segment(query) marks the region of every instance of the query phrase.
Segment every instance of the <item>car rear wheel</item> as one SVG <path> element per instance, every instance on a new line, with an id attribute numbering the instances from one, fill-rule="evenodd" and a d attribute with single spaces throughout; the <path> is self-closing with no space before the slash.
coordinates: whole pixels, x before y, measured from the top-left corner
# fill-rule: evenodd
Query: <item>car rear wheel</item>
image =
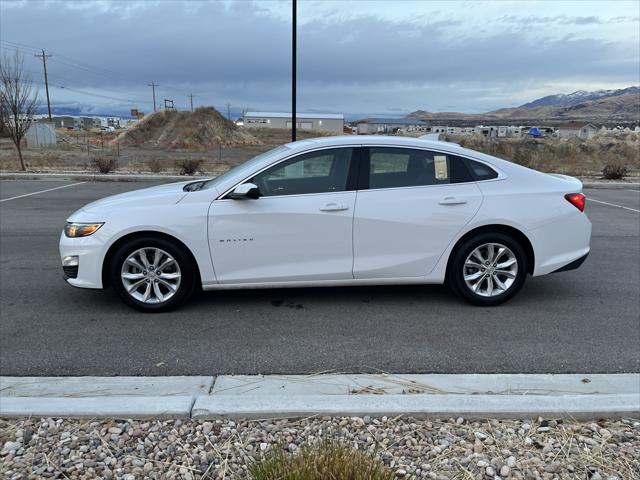
<path id="1" fill-rule="evenodd" d="M 196 283 L 196 268 L 190 255 L 182 248 L 163 238 L 145 237 L 130 240 L 119 247 L 113 257 L 110 267 L 110 277 L 111 283 L 125 303 L 141 311 L 148 312 L 160 312 L 172 310 L 185 302 L 193 294 Z"/>
<path id="2" fill-rule="evenodd" d="M 525 281 L 528 269 L 527 257 L 523 248 L 518 242 L 508 235 L 501 232 L 485 232 L 470 238 L 463 242 L 455 252 L 448 273 L 448 282 L 454 291 L 472 304 L 484 306 L 492 306 L 501 304 L 513 297 L 522 287 Z"/>

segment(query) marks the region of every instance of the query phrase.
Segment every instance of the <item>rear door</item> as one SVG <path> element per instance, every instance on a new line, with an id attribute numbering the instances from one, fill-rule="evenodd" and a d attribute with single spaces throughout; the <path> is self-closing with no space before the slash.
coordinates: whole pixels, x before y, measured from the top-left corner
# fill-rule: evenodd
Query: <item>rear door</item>
<path id="1" fill-rule="evenodd" d="M 363 163 L 354 219 L 354 277 L 358 279 L 412 277 L 427 275 L 432 270 L 451 241 L 474 216 L 482 203 L 482 195 L 463 159 L 452 155 L 420 149 L 399 147 L 369 147 L 367 156 L 369 161 Z"/>

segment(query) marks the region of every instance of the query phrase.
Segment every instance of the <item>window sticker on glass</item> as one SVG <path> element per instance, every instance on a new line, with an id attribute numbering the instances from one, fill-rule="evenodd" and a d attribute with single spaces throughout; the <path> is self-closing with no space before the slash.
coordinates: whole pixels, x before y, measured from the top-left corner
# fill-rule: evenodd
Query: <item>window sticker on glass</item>
<path id="1" fill-rule="evenodd" d="M 434 158 L 435 178 L 438 180 L 448 180 L 448 172 L 447 159 L 446 155 L 435 155 Z"/>

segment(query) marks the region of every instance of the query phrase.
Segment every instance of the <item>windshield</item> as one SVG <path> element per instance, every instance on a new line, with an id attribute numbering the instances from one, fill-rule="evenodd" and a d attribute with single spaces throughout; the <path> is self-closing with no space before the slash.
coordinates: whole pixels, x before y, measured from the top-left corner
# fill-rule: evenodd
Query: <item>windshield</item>
<path id="1" fill-rule="evenodd" d="M 219 176 L 205 182 L 201 188 L 206 189 L 222 183 L 228 179 L 231 178 L 243 170 L 251 170 L 253 166 L 259 164 L 271 156 L 277 156 L 282 152 L 289 149 L 286 145 L 282 145 L 275 148 L 250 159 Z"/>

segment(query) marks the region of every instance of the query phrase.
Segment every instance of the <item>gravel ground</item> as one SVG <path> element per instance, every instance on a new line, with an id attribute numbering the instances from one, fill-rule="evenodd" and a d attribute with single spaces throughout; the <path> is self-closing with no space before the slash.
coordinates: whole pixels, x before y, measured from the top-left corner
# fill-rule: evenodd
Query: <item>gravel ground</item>
<path id="1" fill-rule="evenodd" d="M 429 421 L 403 417 L 390 418 L 314 417 L 300 420 L 220 421 L 139 421 L 44 419 L 0 420 L 0 479 L 46 478 L 165 479 L 232 479 L 247 478 L 247 464 L 273 448 L 282 448 L 294 452 L 305 445 L 313 445 L 326 438 L 338 438 L 357 448 L 369 451 L 393 469 L 399 478 L 460 479 L 498 479 L 502 478 L 620 480 L 640 478 L 640 419 L 586 423 L 539 419 L 527 421 L 497 421 L 469 422 L 462 418 Z"/>

